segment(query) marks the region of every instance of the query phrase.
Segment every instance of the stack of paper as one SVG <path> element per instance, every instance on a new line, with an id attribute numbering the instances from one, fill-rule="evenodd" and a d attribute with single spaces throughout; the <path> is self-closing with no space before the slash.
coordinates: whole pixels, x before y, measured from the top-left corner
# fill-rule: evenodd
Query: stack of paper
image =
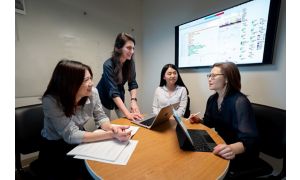
<path id="1" fill-rule="evenodd" d="M 109 158 L 105 158 L 103 159 L 95 157 L 90 157 L 79 155 L 74 156 L 74 158 L 80 159 L 84 159 L 97 161 L 107 163 L 122 165 L 126 165 L 128 162 L 138 142 L 137 140 L 130 140 L 126 147 L 121 152 L 117 157 L 117 158 L 113 160 L 109 160 Z"/>
<path id="2" fill-rule="evenodd" d="M 74 155 L 74 158 L 83 159 L 93 160 L 102 162 L 122 165 L 126 165 L 137 144 L 138 141 L 134 140 L 130 140 L 126 142 L 121 142 L 115 139 L 110 139 L 112 140 L 107 140 L 103 141 L 88 143 L 81 144 L 76 147 L 66 154 L 69 155 Z M 133 130 L 132 131 L 131 135 L 133 136 L 139 128 L 135 126 L 130 126 L 129 130 Z"/>

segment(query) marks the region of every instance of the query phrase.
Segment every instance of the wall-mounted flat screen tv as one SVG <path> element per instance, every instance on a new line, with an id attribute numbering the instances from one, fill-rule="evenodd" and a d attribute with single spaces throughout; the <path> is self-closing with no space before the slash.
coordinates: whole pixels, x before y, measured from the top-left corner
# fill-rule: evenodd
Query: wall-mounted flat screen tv
<path id="1" fill-rule="evenodd" d="M 212 65 L 216 62 L 230 61 L 240 65 L 272 64 L 272 60 L 279 14 L 280 6 L 280 0 L 252 0 L 208 15 L 192 21 L 184 23 L 175 27 L 175 65 L 180 68 L 184 68 L 207 67 Z"/>

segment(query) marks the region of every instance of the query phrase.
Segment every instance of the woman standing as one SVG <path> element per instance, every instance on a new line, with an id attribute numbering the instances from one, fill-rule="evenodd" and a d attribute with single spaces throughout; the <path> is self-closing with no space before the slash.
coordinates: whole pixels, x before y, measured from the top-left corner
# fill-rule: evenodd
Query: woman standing
<path id="1" fill-rule="evenodd" d="M 104 107 L 103 109 L 110 118 L 110 111 L 114 109 L 119 118 L 125 116 L 128 120 L 142 119 L 139 109 L 137 102 L 137 91 L 138 85 L 136 81 L 136 77 L 135 64 L 133 59 L 135 42 L 134 38 L 128 34 L 124 33 L 120 33 L 116 38 L 112 55 L 109 59 L 104 62 L 103 67 L 103 73 L 100 81 L 97 86 L 97 87 L 101 101 Z M 125 98 L 125 91 L 124 86 L 127 81 L 128 83 L 128 89 L 130 93 L 131 97 L 130 102 L 130 110 L 128 110 L 124 102 Z"/>

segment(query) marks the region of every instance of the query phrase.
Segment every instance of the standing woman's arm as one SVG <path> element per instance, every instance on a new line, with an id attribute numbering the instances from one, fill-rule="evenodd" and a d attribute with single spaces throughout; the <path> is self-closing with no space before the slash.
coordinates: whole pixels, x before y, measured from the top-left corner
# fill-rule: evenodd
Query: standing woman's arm
<path id="1" fill-rule="evenodd" d="M 139 108 L 137 102 L 137 93 L 138 85 L 136 80 L 136 76 L 135 65 L 134 61 L 132 61 L 130 75 L 130 79 L 128 79 L 128 90 L 130 93 L 130 107 L 131 113 L 134 113 L 139 118 L 141 118 L 141 116 Z"/>
<path id="2" fill-rule="evenodd" d="M 136 113 L 140 113 L 140 112 L 137 102 L 137 89 L 132 89 L 130 92 L 131 97 L 130 101 L 131 107 L 131 112 Z"/>
<path id="3" fill-rule="evenodd" d="M 116 97 L 114 98 L 113 99 L 114 103 L 116 104 L 120 111 L 121 110 L 125 116 L 129 119 L 132 119 L 130 111 L 129 111 L 120 97 Z"/>

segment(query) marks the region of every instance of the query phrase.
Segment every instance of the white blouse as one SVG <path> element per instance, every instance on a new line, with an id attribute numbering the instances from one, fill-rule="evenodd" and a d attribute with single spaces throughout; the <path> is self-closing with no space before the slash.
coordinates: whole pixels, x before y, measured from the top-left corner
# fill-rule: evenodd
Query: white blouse
<path id="1" fill-rule="evenodd" d="M 183 116 L 185 112 L 187 104 L 187 99 L 188 101 L 187 95 L 187 91 L 185 87 L 177 85 L 174 91 L 170 95 L 166 86 L 161 87 L 157 87 L 155 91 L 153 103 L 152 108 L 152 112 L 157 115 L 161 108 L 162 108 L 175 103 L 180 102 L 178 109 L 176 110 L 178 115 L 181 116 Z"/>

